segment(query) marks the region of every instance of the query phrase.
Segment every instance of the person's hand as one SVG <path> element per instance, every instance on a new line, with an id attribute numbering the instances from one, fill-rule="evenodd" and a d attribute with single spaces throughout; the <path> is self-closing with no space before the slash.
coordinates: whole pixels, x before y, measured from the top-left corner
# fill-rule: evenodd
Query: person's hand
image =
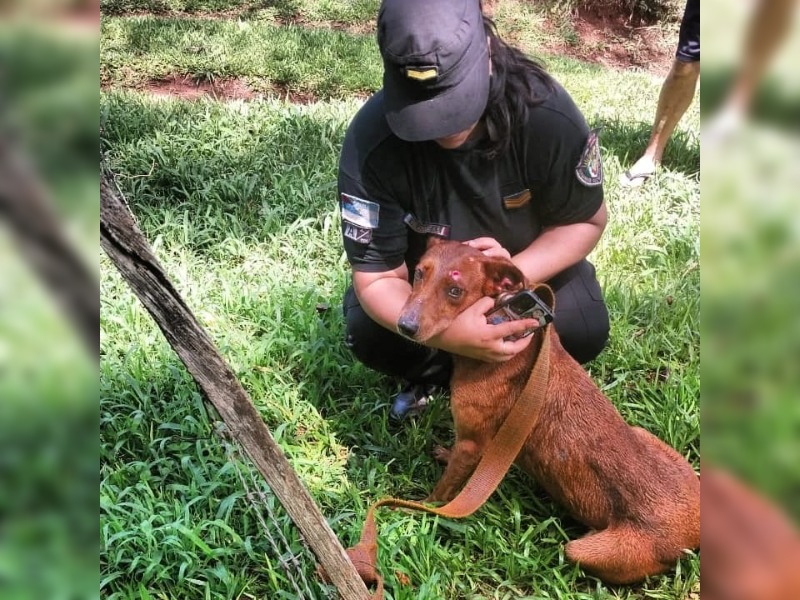
<path id="1" fill-rule="evenodd" d="M 491 257 L 496 257 L 509 259 L 511 258 L 510 254 L 498 241 L 493 238 L 487 237 L 482 237 L 466 241 L 463 243 L 480 251 L 485 255 Z"/>
<path id="2" fill-rule="evenodd" d="M 535 319 L 528 319 L 504 322 L 496 325 L 488 324 L 486 314 L 494 305 L 494 298 L 484 297 L 468 308 L 457 317 L 445 331 L 427 341 L 427 345 L 445 350 L 451 353 L 487 362 L 505 362 L 529 346 L 533 336 L 514 341 L 505 341 L 504 338 L 539 326 L 539 321 Z"/>

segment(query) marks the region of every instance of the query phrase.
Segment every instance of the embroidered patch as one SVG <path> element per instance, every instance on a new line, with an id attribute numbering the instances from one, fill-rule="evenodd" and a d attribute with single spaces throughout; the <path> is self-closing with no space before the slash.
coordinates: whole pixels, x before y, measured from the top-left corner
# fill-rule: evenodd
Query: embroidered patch
<path id="1" fill-rule="evenodd" d="M 596 187 L 602 185 L 603 181 L 603 175 L 598 133 L 599 134 L 600 128 L 591 131 L 578 163 L 575 169 L 576 176 L 581 183 L 588 187 Z"/>
<path id="2" fill-rule="evenodd" d="M 410 67 L 405 67 L 405 75 L 410 79 L 418 81 L 426 81 L 432 79 L 436 79 L 438 76 L 438 67 L 434 65 L 430 66 Z"/>
<path id="3" fill-rule="evenodd" d="M 345 221 L 344 222 L 344 230 L 343 232 L 344 236 L 358 243 L 369 244 L 372 238 L 372 229 L 364 228 Z"/>
<path id="4" fill-rule="evenodd" d="M 449 238 L 450 228 L 448 225 L 432 223 L 424 223 L 417 219 L 414 215 L 409 213 L 404 217 L 404 221 L 411 229 L 420 234 L 429 235 L 445 238 Z"/>
<path id="5" fill-rule="evenodd" d="M 372 229 L 377 229 L 379 222 L 379 211 L 380 207 L 377 203 L 362 199 L 342 192 L 341 197 L 341 207 L 342 219 L 351 224 L 361 228 Z"/>
<path id="6" fill-rule="evenodd" d="M 520 208 L 528 204 L 531 199 L 531 193 L 529 189 L 526 189 L 522 191 L 508 196 L 503 197 L 503 204 L 506 209 L 515 209 Z"/>

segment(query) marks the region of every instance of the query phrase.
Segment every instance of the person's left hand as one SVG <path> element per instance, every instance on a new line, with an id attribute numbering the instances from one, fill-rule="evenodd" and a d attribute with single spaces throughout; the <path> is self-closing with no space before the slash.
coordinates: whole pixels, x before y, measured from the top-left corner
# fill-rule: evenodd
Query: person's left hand
<path id="1" fill-rule="evenodd" d="M 445 330 L 425 342 L 426 345 L 444 350 L 450 353 L 468 357 L 487 362 L 503 362 L 511 359 L 530 344 L 534 336 L 528 336 L 514 341 L 504 339 L 510 336 L 521 334 L 525 331 L 539 326 L 539 321 L 534 319 L 524 319 L 502 322 L 494 325 L 487 322 L 486 314 L 494 305 L 494 298 L 483 297 L 459 314 Z"/>
<path id="2" fill-rule="evenodd" d="M 485 255 L 491 257 L 505 258 L 510 260 L 511 256 L 508 250 L 505 249 L 496 239 L 489 237 L 482 237 L 463 242 L 463 243 L 480 251 Z"/>

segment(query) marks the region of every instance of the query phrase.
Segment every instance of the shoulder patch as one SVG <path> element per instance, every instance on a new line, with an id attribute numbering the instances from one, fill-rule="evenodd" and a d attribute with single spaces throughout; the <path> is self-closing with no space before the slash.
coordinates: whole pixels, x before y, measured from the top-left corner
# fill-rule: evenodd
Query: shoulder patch
<path id="1" fill-rule="evenodd" d="M 522 190 L 522 191 L 503 197 L 503 204 L 506 209 L 515 209 L 523 207 L 529 203 L 531 199 L 531 191 L 527 189 Z"/>
<path id="2" fill-rule="evenodd" d="M 576 177 L 584 186 L 591 187 L 596 187 L 602 185 L 603 181 L 603 174 L 599 142 L 599 135 L 600 128 L 591 131 L 589 135 L 575 170 Z"/>
<path id="3" fill-rule="evenodd" d="M 360 227 L 344 220 L 343 225 L 344 225 L 343 234 L 344 236 L 358 243 L 369 244 L 372 238 L 372 229 Z"/>
<path id="4" fill-rule="evenodd" d="M 351 224 L 362 228 L 371 229 L 377 229 L 379 222 L 379 211 L 380 207 L 377 203 L 359 198 L 342 192 L 340 196 L 341 202 L 341 209 L 342 219 Z"/>

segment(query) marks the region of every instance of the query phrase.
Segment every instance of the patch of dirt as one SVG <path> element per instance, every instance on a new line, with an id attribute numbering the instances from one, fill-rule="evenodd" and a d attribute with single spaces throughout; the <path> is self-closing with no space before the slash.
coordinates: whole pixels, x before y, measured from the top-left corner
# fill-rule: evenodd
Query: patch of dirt
<path id="1" fill-rule="evenodd" d="M 548 48 L 551 52 L 560 53 L 611 68 L 622 69 L 637 68 L 658 76 L 665 76 L 669 70 L 673 60 L 679 24 L 666 23 L 649 25 L 636 18 L 612 8 L 603 10 L 593 9 L 579 9 L 570 22 L 571 30 L 565 33 L 563 23 L 560 27 L 552 22 L 547 23 L 552 32 L 559 28 L 558 35 L 563 41 Z M 675 32 L 665 34 L 672 28 Z"/>
<path id="2" fill-rule="evenodd" d="M 372 20 L 365 22 L 350 23 L 339 21 L 309 21 L 299 12 L 294 14 L 281 16 L 276 19 L 276 23 L 283 25 L 288 25 L 312 29 L 319 29 L 339 31 L 353 35 L 368 35 L 376 33 L 376 22 Z"/>
<path id="3" fill-rule="evenodd" d="M 197 99 L 207 97 L 225 100 L 249 100 L 256 96 L 255 92 L 244 82 L 238 79 L 219 79 L 199 81 L 187 76 L 180 76 L 175 75 L 149 81 L 142 88 L 155 97 L 170 97 L 186 99 Z"/>
<path id="4" fill-rule="evenodd" d="M 211 80 L 199 80 L 187 75 L 171 75 L 151 80 L 143 84 L 131 87 L 147 92 L 155 97 L 166 98 L 178 98 L 188 100 L 207 98 L 224 101 L 245 100 L 268 97 L 282 99 L 293 104 L 311 104 L 316 102 L 320 99 L 312 92 L 291 89 L 287 86 L 279 84 L 272 84 L 265 90 L 252 88 L 243 78 L 218 78 Z M 104 90 L 125 88 L 129 86 L 110 83 L 105 83 L 101 86 Z"/>

